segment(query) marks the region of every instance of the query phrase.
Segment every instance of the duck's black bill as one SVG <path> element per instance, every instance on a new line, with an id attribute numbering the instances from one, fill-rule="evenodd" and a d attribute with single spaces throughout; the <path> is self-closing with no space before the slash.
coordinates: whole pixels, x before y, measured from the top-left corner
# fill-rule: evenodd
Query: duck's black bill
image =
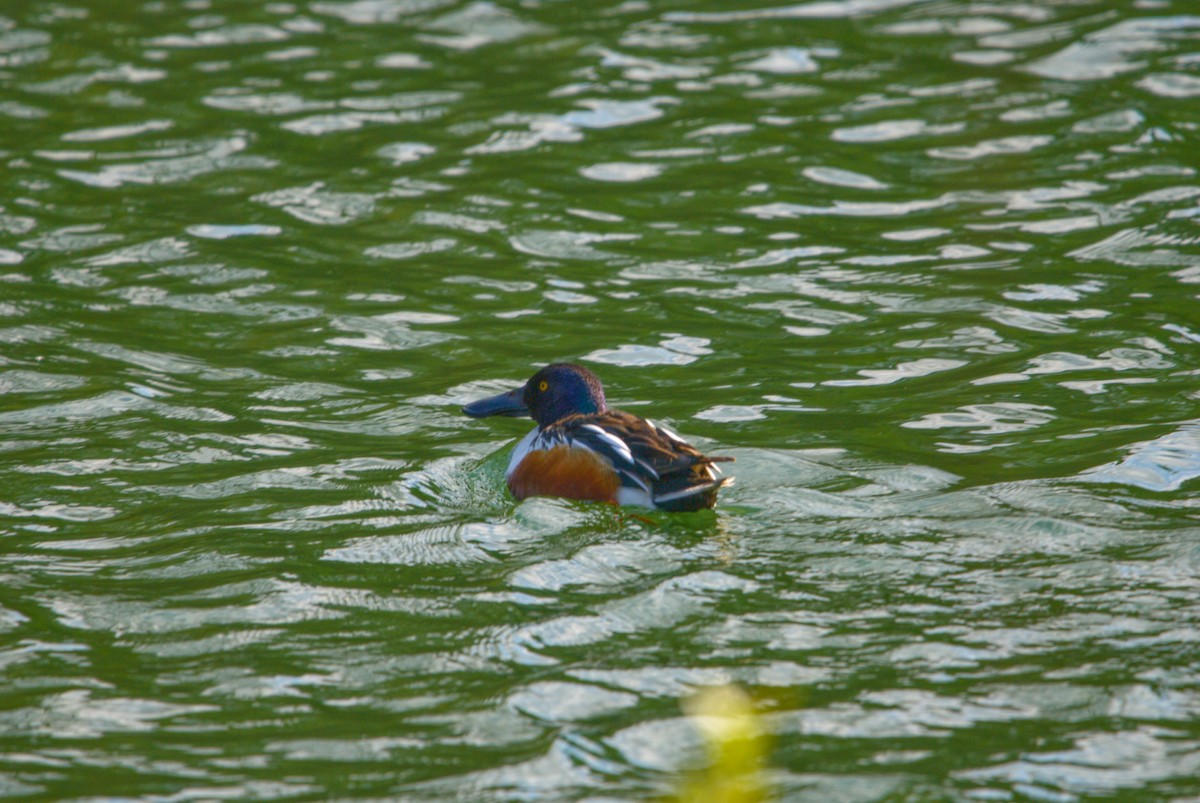
<path id="1" fill-rule="evenodd" d="M 509 416 L 529 416 L 529 411 L 523 400 L 524 387 L 509 392 L 478 400 L 463 406 L 462 411 L 469 416 L 479 418 L 498 415 Z"/>

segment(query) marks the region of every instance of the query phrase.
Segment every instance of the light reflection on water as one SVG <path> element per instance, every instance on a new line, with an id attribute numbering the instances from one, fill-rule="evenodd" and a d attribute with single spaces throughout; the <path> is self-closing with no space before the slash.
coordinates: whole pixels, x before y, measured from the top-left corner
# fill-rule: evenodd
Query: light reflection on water
<path id="1" fill-rule="evenodd" d="M 136 14 L 45 5 L 0 19 L 0 78 L 10 193 L 0 200 L 0 526 L 8 545 L 0 603 L 0 794 L 45 797 L 524 799 L 649 799 L 666 793 L 700 748 L 678 701 L 698 685 L 737 683 L 751 692 L 776 740 L 772 774 L 781 800 L 1183 798 L 1196 795 L 1198 577 L 1195 289 L 1200 271 L 1193 105 L 1200 20 L 1181 3 L 977 6 L 884 0 L 714 9 L 611 3 L 582 14 L 562 4 L 389 0 L 247 7 L 151 2 Z M 502 488 L 508 445 L 529 423 L 465 420 L 462 402 L 515 385 L 533 366 L 563 357 L 591 363 L 615 401 L 738 459 L 717 512 L 675 517 L 541 499 L 515 505 Z"/>

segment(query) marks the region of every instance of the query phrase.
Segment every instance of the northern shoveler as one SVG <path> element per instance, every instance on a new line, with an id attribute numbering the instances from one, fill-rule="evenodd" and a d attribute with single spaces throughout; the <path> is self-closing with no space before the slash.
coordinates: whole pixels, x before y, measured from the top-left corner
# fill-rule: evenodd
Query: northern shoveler
<path id="1" fill-rule="evenodd" d="M 608 409 L 601 383 L 592 372 L 577 364 L 555 363 L 540 370 L 520 388 L 464 405 L 463 413 L 477 418 L 495 415 L 531 416 L 538 425 L 516 445 L 506 472 L 508 486 L 515 497 L 547 496 L 602 501 L 674 511 L 690 511 L 714 507 L 718 490 L 732 478 L 722 478 L 716 463 L 730 461 L 734 458 L 706 456 L 666 428 L 629 413 Z"/>

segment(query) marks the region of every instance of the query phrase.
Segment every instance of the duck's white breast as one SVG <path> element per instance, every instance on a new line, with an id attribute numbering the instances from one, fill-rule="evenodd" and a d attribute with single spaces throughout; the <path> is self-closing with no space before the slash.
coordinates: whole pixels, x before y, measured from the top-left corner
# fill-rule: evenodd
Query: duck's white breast
<path id="1" fill-rule="evenodd" d="M 511 477 L 517 467 L 531 451 L 536 450 L 535 444 L 540 433 L 540 428 L 535 426 L 514 448 L 511 458 L 506 471 L 506 478 Z"/>

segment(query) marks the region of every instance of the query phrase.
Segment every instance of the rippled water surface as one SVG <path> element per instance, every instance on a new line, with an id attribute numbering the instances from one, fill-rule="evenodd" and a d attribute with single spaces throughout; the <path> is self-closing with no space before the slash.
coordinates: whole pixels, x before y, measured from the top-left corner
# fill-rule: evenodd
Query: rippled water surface
<path id="1" fill-rule="evenodd" d="M 1200 799 L 1200 150 L 1200 9 L 1193 2 L 818 0 L 791 5 L 643 0 L 318 0 L 298 4 L 155 0 L 141 4 L 24 2 L 0 10 L 0 537 L 0 795 L 28 798 L 530 800 L 651 800 L 670 793 L 703 753 L 680 701 L 705 684 L 736 683 L 754 699 L 773 738 L 769 782 L 780 801 Z M 462 402 L 516 385 L 539 365 L 564 358 L 592 366 L 617 405 L 667 422 L 703 448 L 738 458 L 716 513 L 633 516 L 604 505 L 509 498 L 501 480 L 509 446 L 529 422 L 462 417 Z"/>

